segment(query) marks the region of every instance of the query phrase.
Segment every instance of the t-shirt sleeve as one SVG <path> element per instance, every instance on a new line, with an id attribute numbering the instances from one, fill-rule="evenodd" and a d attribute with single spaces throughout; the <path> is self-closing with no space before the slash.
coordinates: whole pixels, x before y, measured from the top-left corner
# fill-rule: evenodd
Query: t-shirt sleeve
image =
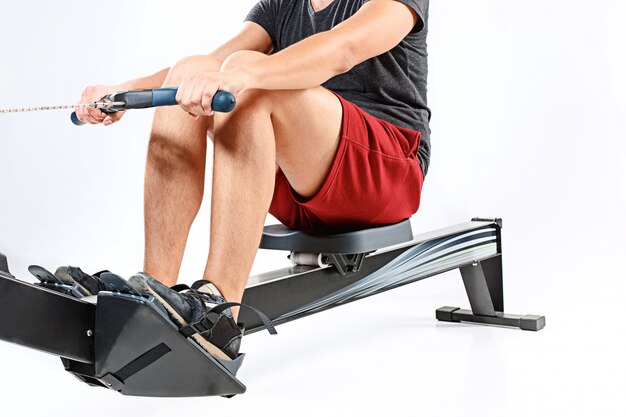
<path id="1" fill-rule="evenodd" d="M 260 0 L 249 12 L 244 21 L 250 21 L 258 24 L 267 32 L 271 39 L 275 50 L 277 47 L 277 36 L 276 31 L 278 15 L 278 0 Z"/>
<path id="2" fill-rule="evenodd" d="M 412 30 L 411 33 L 418 33 L 422 31 L 425 27 L 428 19 L 429 0 L 394 0 L 406 5 L 416 11 L 416 12 L 420 18 L 420 20 Z"/>

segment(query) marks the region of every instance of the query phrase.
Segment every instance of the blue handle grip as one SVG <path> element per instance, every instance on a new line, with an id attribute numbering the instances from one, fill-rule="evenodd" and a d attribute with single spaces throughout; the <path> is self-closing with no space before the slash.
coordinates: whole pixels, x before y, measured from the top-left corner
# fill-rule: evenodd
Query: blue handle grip
<path id="1" fill-rule="evenodd" d="M 152 90 L 150 95 L 150 90 L 146 91 L 132 91 L 116 93 L 106 97 L 112 101 L 125 101 L 127 106 L 118 107 L 113 111 L 117 111 L 126 109 L 139 108 L 155 107 L 177 105 L 176 97 L 178 88 L 160 88 Z M 212 103 L 212 109 L 217 112 L 221 112 L 226 113 L 232 111 L 236 105 L 236 98 L 230 92 L 222 91 L 218 91 L 213 98 Z M 78 126 L 86 124 L 79 120 L 75 112 L 70 115 L 72 123 Z M 148 97 L 144 96 L 148 93 Z"/>
<path id="2" fill-rule="evenodd" d="M 227 113 L 233 110 L 236 105 L 236 99 L 232 93 L 225 91 L 218 91 L 213 98 L 212 103 L 212 109 L 217 112 Z M 160 88 L 153 90 L 152 104 L 154 107 L 175 105 L 177 104 L 176 97 L 178 88 Z"/>
<path id="3" fill-rule="evenodd" d="M 81 126 L 85 124 L 87 124 L 86 123 L 79 120 L 75 112 L 72 112 L 71 116 L 71 120 L 73 124 L 77 126 Z"/>
<path id="4" fill-rule="evenodd" d="M 176 96 L 177 94 L 178 88 L 161 88 L 152 90 L 152 104 L 154 107 L 163 106 L 169 106 L 178 104 L 176 100 Z"/>
<path id="5" fill-rule="evenodd" d="M 231 112 L 235 108 L 236 104 L 236 100 L 235 96 L 231 93 L 226 91 L 218 91 L 213 98 L 212 103 L 212 109 L 215 111 L 225 113 Z"/>

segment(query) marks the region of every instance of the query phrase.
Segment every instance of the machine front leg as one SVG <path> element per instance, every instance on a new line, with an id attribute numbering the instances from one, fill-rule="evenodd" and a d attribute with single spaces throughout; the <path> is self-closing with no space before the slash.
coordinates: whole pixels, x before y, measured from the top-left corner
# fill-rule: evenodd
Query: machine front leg
<path id="1" fill-rule="evenodd" d="M 545 326 L 545 317 L 536 315 L 526 315 L 504 314 L 503 302 L 502 269 L 501 254 L 486 260 L 473 262 L 472 264 L 461 267 L 460 270 L 472 310 L 466 310 L 455 307 L 446 306 L 436 310 L 436 318 L 441 321 L 478 323 L 511 327 L 517 327 L 523 330 L 539 331 Z"/>

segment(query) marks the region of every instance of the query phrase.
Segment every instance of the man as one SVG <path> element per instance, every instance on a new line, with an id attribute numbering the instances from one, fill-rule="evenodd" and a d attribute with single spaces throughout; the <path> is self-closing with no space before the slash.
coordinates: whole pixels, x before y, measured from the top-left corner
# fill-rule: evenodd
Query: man
<path id="1" fill-rule="evenodd" d="M 419 207 L 421 190 L 430 155 L 429 127 L 430 112 L 426 104 L 426 43 L 428 0 L 261 0 L 249 13 L 240 33 L 208 55 L 188 57 L 154 75 L 113 86 L 87 87 L 80 102 L 96 101 L 106 94 L 123 90 L 178 86 L 179 107 L 157 108 L 153 124 L 148 151 L 145 182 L 145 271 L 129 280 L 136 287 L 157 297 L 180 326 L 204 317 L 205 310 L 219 303 L 240 301 L 251 269 L 268 211 L 291 228 L 354 229 L 394 223 L 410 217 Z M 214 142 L 210 251 L 203 279 L 189 288 L 168 288 L 176 283 L 189 230 L 203 198 L 207 132 Z M 212 354 L 223 359 L 236 358 L 242 333 L 229 311 L 204 322 L 208 332 L 192 335 Z M 209 105 L 217 90 L 231 91 L 239 101 L 233 113 L 214 114 Z M 121 119 L 122 114 L 106 115 L 95 109 L 77 109 L 78 118 L 89 123 L 109 125 Z M 73 269 L 64 272 L 76 281 L 98 280 Z"/>

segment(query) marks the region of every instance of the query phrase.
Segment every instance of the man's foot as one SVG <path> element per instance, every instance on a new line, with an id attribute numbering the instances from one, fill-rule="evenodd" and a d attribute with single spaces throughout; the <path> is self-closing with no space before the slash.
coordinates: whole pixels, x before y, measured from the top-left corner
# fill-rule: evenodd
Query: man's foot
<path id="1" fill-rule="evenodd" d="M 110 291 L 111 289 L 99 279 L 99 275 L 101 272 L 91 275 L 87 274 L 77 267 L 69 266 L 64 266 L 57 269 L 54 275 L 68 285 L 78 285 L 87 295 L 97 295 L 99 291 Z"/>
<path id="2" fill-rule="evenodd" d="M 228 360 L 237 358 L 243 334 L 243 330 L 235 322 L 225 300 L 217 288 L 209 282 L 204 280 L 198 281 L 190 287 L 183 285 L 177 285 L 171 288 L 164 285 L 153 277 L 140 273 L 130 278 L 129 283 L 141 293 L 154 296 L 165 308 L 176 324 L 180 325 L 181 331 L 185 336 L 190 336 L 204 349 L 213 356 L 219 359 Z"/>

